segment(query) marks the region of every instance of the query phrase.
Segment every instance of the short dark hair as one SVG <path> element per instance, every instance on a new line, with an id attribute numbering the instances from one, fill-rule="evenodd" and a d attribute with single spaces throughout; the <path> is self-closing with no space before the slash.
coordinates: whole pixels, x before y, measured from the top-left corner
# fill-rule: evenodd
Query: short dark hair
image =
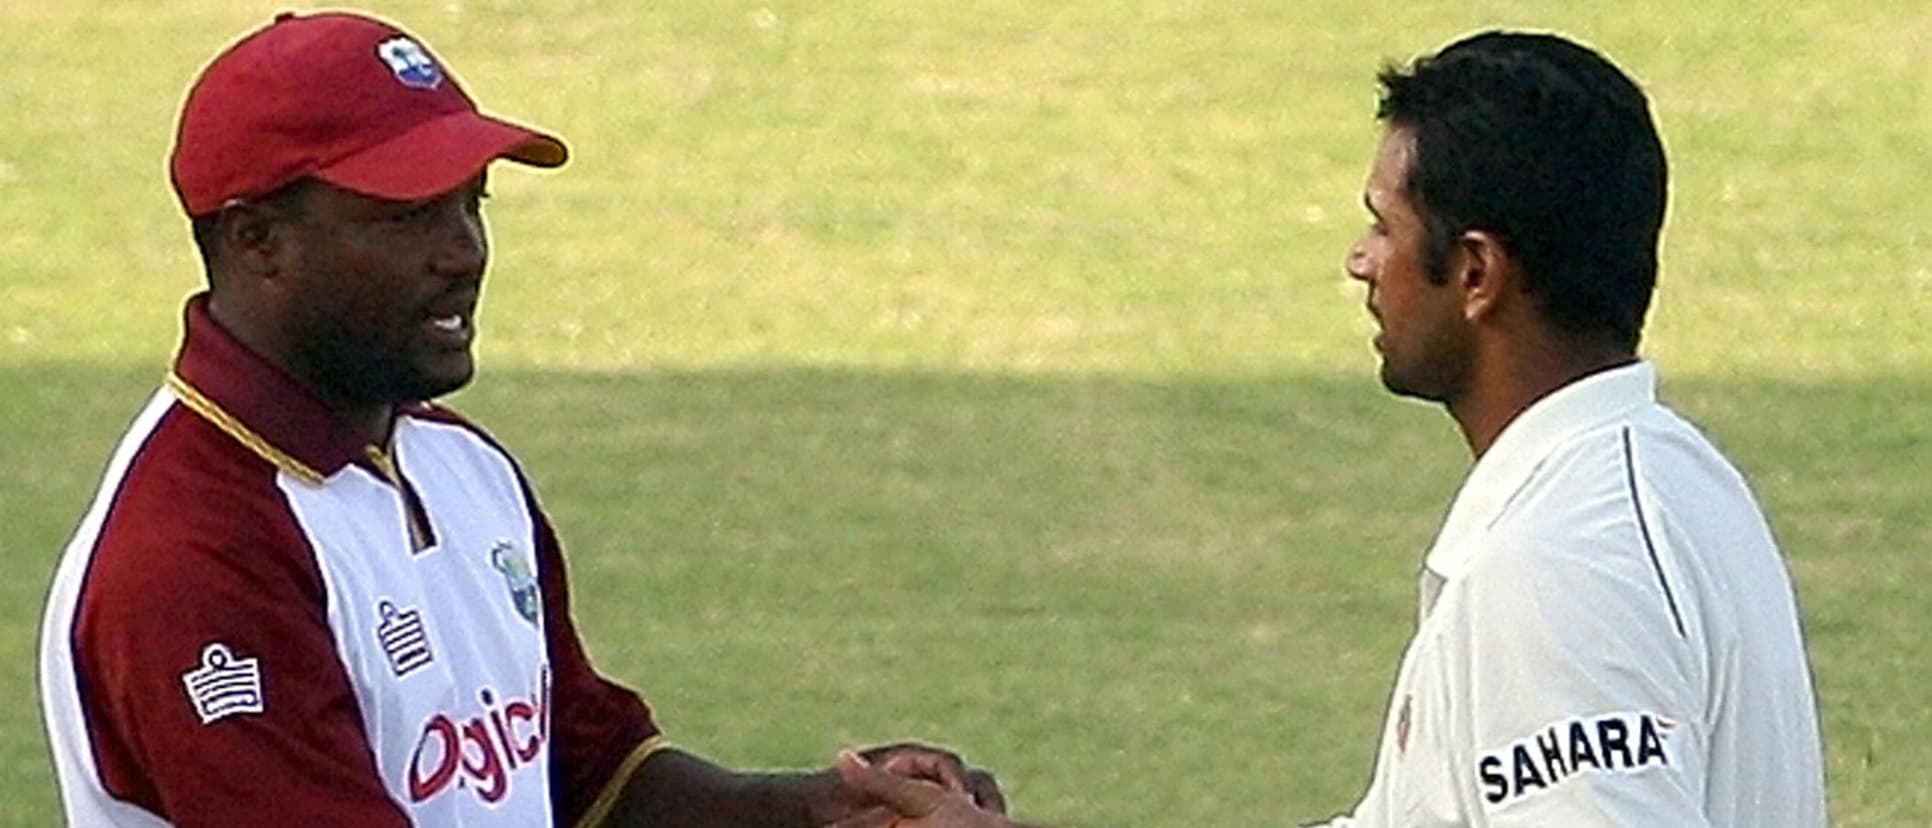
<path id="1" fill-rule="evenodd" d="M 1658 240 L 1666 204 L 1667 165 L 1645 95 L 1629 77 L 1597 52 L 1555 35 L 1493 31 L 1465 38 L 1402 69 L 1387 65 L 1378 76 L 1383 91 L 1376 118 L 1413 134 L 1415 151 L 1404 190 L 1427 226 L 1426 261 L 1435 280 L 1445 279 L 1449 253 L 1462 233 L 1478 229 L 1496 235 L 1521 265 L 1526 288 L 1553 326 L 1574 335 L 1604 337 L 1635 350 L 1656 281 Z"/>
<path id="2" fill-rule="evenodd" d="M 213 212 L 190 217 L 191 232 L 208 277 L 212 282 L 216 268 L 223 217 L 228 208 L 224 207 Z M 286 212 L 295 212 L 300 209 L 302 196 L 315 180 L 305 176 L 265 194 L 248 200 L 254 203 L 271 207 Z"/>

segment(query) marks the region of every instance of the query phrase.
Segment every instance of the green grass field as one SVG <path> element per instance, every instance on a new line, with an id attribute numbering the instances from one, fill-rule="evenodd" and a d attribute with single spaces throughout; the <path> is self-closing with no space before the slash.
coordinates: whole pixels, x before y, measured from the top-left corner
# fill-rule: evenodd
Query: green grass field
<path id="1" fill-rule="evenodd" d="M 580 622 L 602 668 L 645 691 L 677 743 L 737 765 L 822 765 L 837 746 L 913 736 L 949 743 L 999 773 L 1023 816 L 1079 826 L 1290 825 L 1348 807 L 1365 783 L 1390 679 L 1413 618 L 1413 569 L 1468 461 L 1446 416 L 1380 392 L 1359 291 L 1339 271 L 1375 136 L 1373 70 L 1484 26 L 1556 28 L 1601 46 L 1650 88 L 1674 168 L 1663 282 L 1646 343 L 1673 400 L 1734 455 L 1764 499 L 1798 579 L 1825 721 L 1834 822 L 1842 826 L 1932 825 L 1932 696 L 1926 695 L 1932 536 L 1922 475 L 1932 451 L 1932 211 L 1919 193 L 1932 178 L 1932 8 L 1901 1 L 1771 8 L 1757 3 L 980 2 L 552 3 L 373 3 L 426 38 L 487 108 L 557 129 L 576 157 L 555 175 L 499 168 L 489 209 L 497 248 L 483 316 L 482 380 L 453 401 L 518 450 L 558 523 L 571 556 Z M 164 173 L 175 108 L 200 63 L 281 5 L 251 2 L 33 4 L 0 0 L 7 66 L 0 93 L 0 542 L 0 678 L 18 702 L 0 707 L 0 825 L 59 823 L 33 679 L 38 616 L 51 570 L 119 431 L 159 379 L 199 272 Z"/>

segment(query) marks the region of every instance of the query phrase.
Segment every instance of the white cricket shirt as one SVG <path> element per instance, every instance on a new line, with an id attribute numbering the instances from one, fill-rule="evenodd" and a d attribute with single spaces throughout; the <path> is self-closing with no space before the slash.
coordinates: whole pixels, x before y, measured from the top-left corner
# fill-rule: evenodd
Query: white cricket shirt
<path id="1" fill-rule="evenodd" d="M 1510 423 L 1470 472 L 1425 560 L 1418 626 L 1399 669 L 1371 786 L 1352 815 L 1335 819 L 1334 828 L 1469 826 L 1735 826 L 1742 828 L 1816 828 L 1827 824 L 1821 751 L 1814 696 L 1792 586 L 1762 512 L 1742 477 L 1695 428 L 1656 401 L 1653 367 L 1641 361 L 1586 377 L 1540 400 Z"/>

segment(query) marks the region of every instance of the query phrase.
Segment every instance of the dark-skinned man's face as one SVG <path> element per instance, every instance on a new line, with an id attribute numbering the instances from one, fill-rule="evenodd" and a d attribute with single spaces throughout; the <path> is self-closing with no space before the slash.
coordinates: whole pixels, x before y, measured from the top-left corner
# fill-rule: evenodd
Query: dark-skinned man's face
<path id="1" fill-rule="evenodd" d="M 289 369 L 324 393 L 348 402 L 391 404 L 427 400 L 463 387 L 474 374 L 475 313 L 489 248 L 480 210 L 486 180 L 480 175 L 446 193 L 419 201 L 397 202 L 364 196 L 319 182 L 310 187 L 287 218 L 291 247 L 287 261 Z"/>

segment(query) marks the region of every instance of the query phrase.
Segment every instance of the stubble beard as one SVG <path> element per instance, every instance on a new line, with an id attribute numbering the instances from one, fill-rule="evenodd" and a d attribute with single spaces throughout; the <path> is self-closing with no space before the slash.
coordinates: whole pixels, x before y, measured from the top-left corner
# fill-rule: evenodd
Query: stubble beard
<path id="1" fill-rule="evenodd" d="M 1467 354 L 1452 341 L 1438 340 L 1428 344 L 1424 351 L 1434 355 L 1431 360 L 1400 359 L 1385 350 L 1382 354 L 1379 377 L 1386 390 L 1397 396 L 1446 405 L 1456 398 L 1467 380 L 1468 368 Z"/>
<path id="2" fill-rule="evenodd" d="M 412 362 L 409 345 L 349 329 L 333 318 L 318 314 L 306 320 L 297 358 L 306 377 L 328 395 L 345 403 L 394 405 L 427 401 L 462 388 L 473 378 L 474 364 L 459 376 L 437 376 L 419 368 Z"/>

